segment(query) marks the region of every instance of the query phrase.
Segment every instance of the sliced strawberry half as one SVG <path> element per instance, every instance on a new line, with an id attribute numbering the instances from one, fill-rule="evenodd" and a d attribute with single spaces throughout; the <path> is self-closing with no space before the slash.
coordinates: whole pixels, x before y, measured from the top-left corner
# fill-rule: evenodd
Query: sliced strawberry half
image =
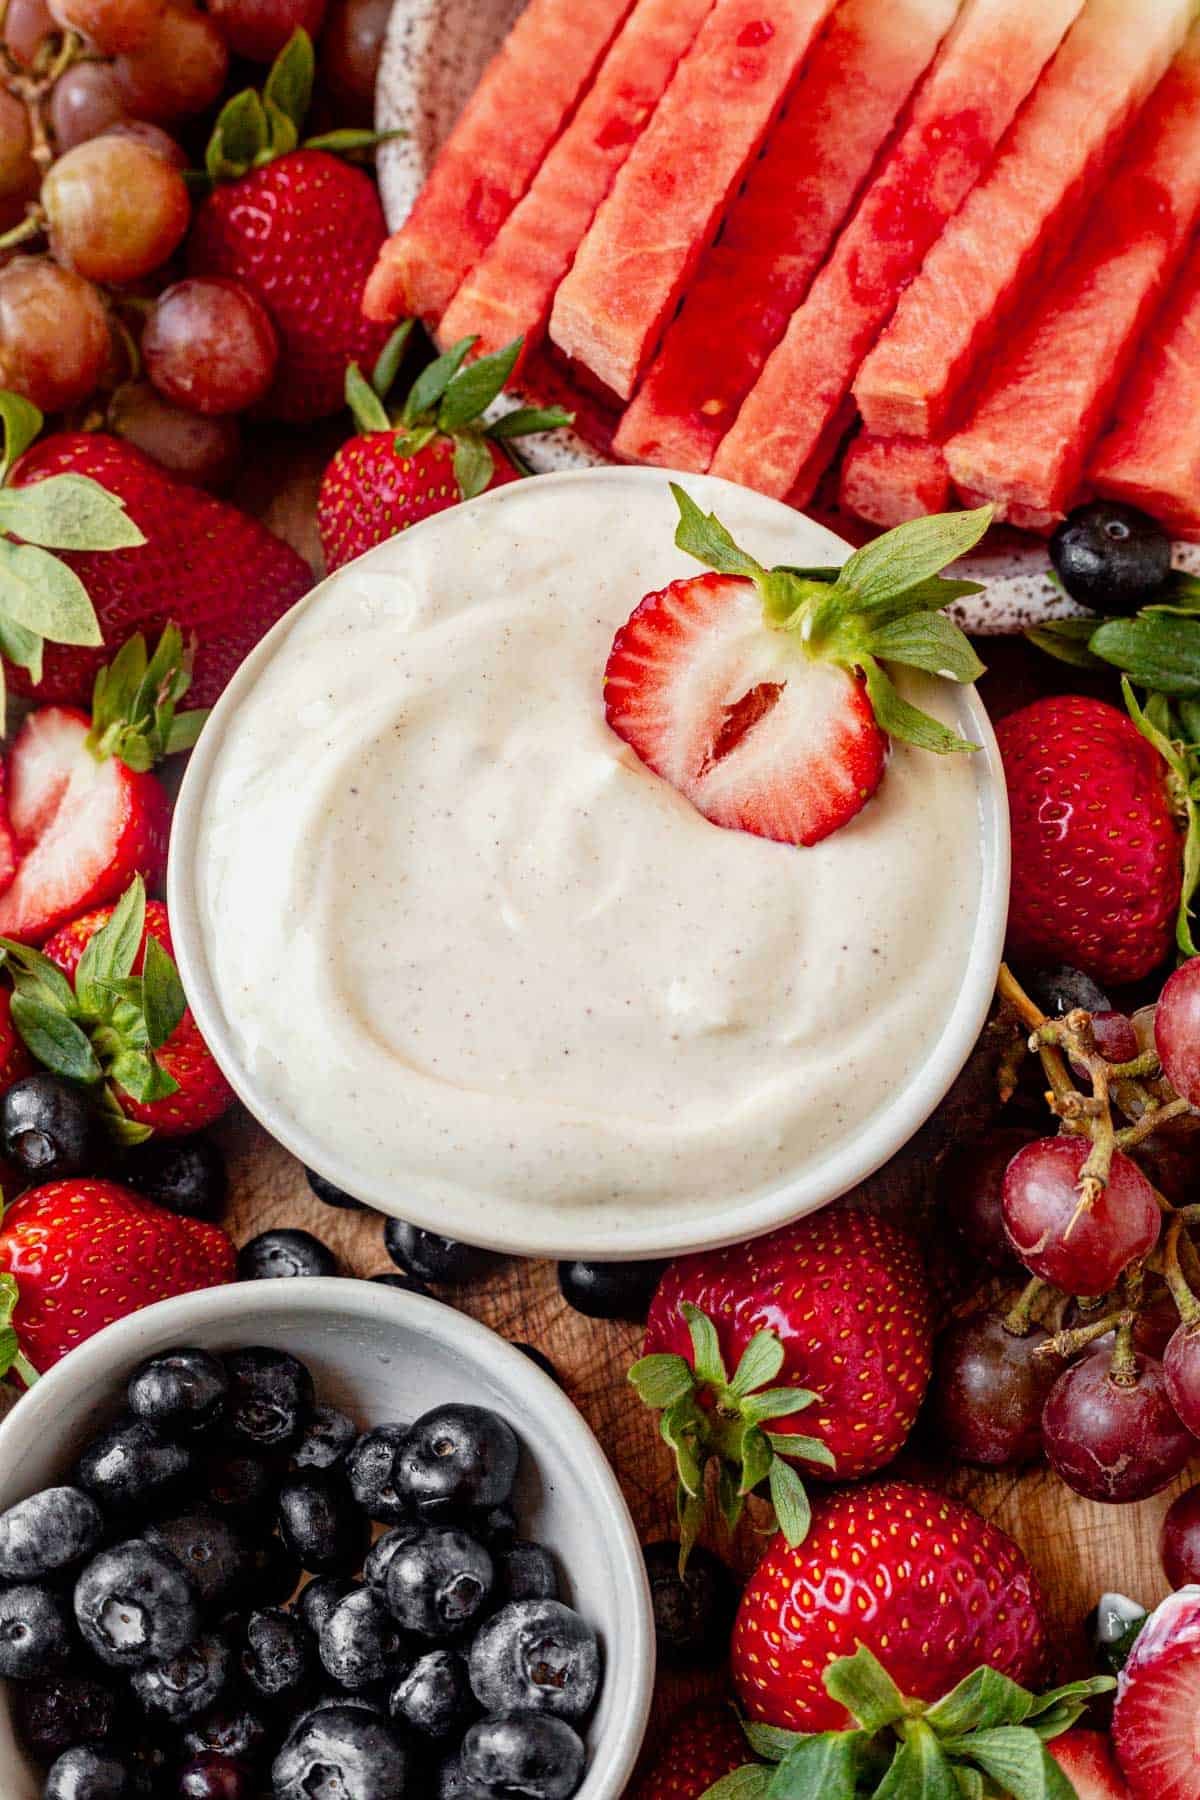
<path id="1" fill-rule="evenodd" d="M 1195 1800 L 1200 1793 L 1200 1586 L 1188 1586 L 1172 1595 L 1153 1613 L 1137 1639 L 1119 1681 L 1112 1733 L 1120 1762 L 1134 1800 Z"/>
<path id="2" fill-rule="evenodd" d="M 0 758 L 0 894 L 10 886 L 15 874 L 19 858 L 16 840 L 10 819 L 7 793 L 8 785 L 7 765 Z"/>
<path id="3" fill-rule="evenodd" d="M 1048 1744 L 1049 1752 L 1070 1780 L 1078 1800 L 1129 1800 L 1130 1791 L 1121 1774 L 1111 1741 L 1105 1733 L 1087 1728 L 1074 1728 Z"/>
<path id="4" fill-rule="evenodd" d="M 616 635 L 604 673 L 607 723 L 652 771 L 666 779 L 714 824 L 793 844 L 812 845 L 848 823 L 870 799 L 884 775 L 889 735 L 941 753 L 976 748 L 899 696 L 882 664 L 904 664 L 969 683 L 983 670 L 966 638 L 939 609 L 975 584 L 940 580 L 939 571 L 982 537 L 989 513 L 947 515 L 903 526 L 851 556 L 841 569 L 766 569 L 740 548 L 714 516 L 705 516 L 682 488 L 671 485 L 681 515 L 675 543 L 716 572 L 679 581 L 645 597 Z"/>

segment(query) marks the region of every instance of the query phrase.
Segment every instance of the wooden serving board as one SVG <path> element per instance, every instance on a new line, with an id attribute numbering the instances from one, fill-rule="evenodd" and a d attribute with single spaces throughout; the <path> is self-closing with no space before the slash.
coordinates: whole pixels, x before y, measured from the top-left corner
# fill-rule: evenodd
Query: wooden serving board
<path id="1" fill-rule="evenodd" d="M 1049 1470 L 994 1474 L 948 1465 L 920 1445 L 909 1447 L 891 1472 L 928 1480 L 969 1501 L 1021 1543 L 1046 1589 L 1053 1620 L 1058 1671 L 1062 1676 L 1088 1667 L 1083 1622 L 1103 1591 L 1120 1590 L 1151 1606 L 1168 1591 L 1157 1555 L 1161 1520 L 1173 1496 L 1200 1477 L 1200 1467 L 1157 1498 L 1128 1508 L 1099 1506 L 1074 1496 Z M 613 1464 L 644 1542 L 674 1536 L 674 1469 L 653 1417 L 641 1407 L 626 1380 L 626 1370 L 640 1353 L 640 1327 L 587 1320 L 562 1301 L 553 1263 L 511 1260 L 485 1282 L 443 1296 L 511 1340 L 534 1343 L 551 1358 L 571 1399 L 584 1415 Z M 300 1165 L 239 1109 L 221 1127 L 231 1184 L 229 1227 L 239 1244 L 262 1230 L 283 1225 L 306 1227 L 334 1250 L 346 1275 L 363 1277 L 391 1270 L 378 1215 L 333 1210 L 313 1198 Z M 316 493 L 325 463 L 344 433 L 337 422 L 300 440 L 271 436 L 258 443 L 237 501 L 257 512 L 320 570 L 320 549 L 315 526 Z M 655 1724 L 661 1725 L 692 1693 L 721 1691 L 721 1675 L 684 1677 L 662 1673 Z M 1011 644 L 990 659 L 1007 689 L 1037 688 L 1039 665 Z M 760 1546 L 761 1515 L 746 1519 L 733 1552 L 712 1529 L 708 1540 L 748 1572 Z"/>

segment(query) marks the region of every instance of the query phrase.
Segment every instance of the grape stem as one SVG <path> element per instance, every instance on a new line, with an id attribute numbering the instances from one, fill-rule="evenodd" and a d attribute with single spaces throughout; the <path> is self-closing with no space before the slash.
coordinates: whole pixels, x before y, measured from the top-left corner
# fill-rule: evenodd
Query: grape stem
<path id="1" fill-rule="evenodd" d="M 1067 1360 L 1077 1355 L 1096 1341 L 1118 1328 L 1125 1314 L 1119 1310 L 1105 1313 L 1102 1317 L 1089 1324 L 1057 1333 L 1037 1349 L 1036 1355 Z"/>
<path id="2" fill-rule="evenodd" d="M 1004 1317 L 1002 1322 L 1004 1330 L 1014 1337 L 1026 1337 L 1032 1326 L 1035 1306 L 1046 1287 L 1046 1283 L 1037 1277 L 1032 1277 L 1012 1307 Z"/>
<path id="3" fill-rule="evenodd" d="M 1200 1304 L 1184 1276 L 1180 1259 L 1180 1245 L 1184 1227 L 1184 1217 L 1176 1216 L 1170 1223 L 1165 1241 L 1163 1261 L 1163 1274 L 1184 1326 L 1190 1327 L 1200 1322 Z"/>

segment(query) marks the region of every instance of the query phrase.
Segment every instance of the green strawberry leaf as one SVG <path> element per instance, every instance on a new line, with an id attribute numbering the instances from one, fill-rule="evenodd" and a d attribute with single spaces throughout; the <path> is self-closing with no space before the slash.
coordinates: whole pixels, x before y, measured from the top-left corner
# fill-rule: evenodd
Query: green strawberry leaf
<path id="1" fill-rule="evenodd" d="M 771 1771 L 758 1764 L 748 1764 L 725 1776 L 705 1791 L 702 1800 L 765 1800 L 771 1782 Z"/>
<path id="2" fill-rule="evenodd" d="M 776 1456 L 772 1459 L 768 1482 L 769 1491 L 778 1526 L 789 1545 L 796 1547 L 807 1537 L 811 1522 L 811 1506 L 802 1481 L 791 1465 Z"/>
<path id="3" fill-rule="evenodd" d="M 437 422 L 440 430 L 451 435 L 478 420 L 503 390 L 515 367 L 523 346 L 523 338 L 518 338 L 500 351 L 480 358 L 461 369 L 447 385 L 438 410 Z"/>
<path id="4" fill-rule="evenodd" d="M 941 612 L 920 611 L 889 622 L 871 631 L 868 640 L 869 652 L 883 660 L 917 668 L 961 684 L 973 683 L 984 673 L 984 668 L 964 632 Z"/>
<path id="5" fill-rule="evenodd" d="M 775 1457 L 775 1449 L 769 1437 L 758 1427 L 751 1424 L 746 1427 L 741 1440 L 741 1475 L 740 1484 L 734 1483 L 739 1497 L 749 1496 L 768 1477 Z"/>
<path id="6" fill-rule="evenodd" d="M 371 386 L 380 400 L 385 400 L 395 383 L 416 321 L 410 318 L 401 321 L 392 332 L 379 355 L 371 375 Z"/>
<path id="7" fill-rule="evenodd" d="M 357 364 L 352 362 L 347 366 L 344 388 L 346 402 L 352 414 L 356 426 L 361 435 L 390 429 L 391 422 L 379 394 L 373 385 L 367 382 Z"/>
<path id="8" fill-rule="evenodd" d="M 151 1104 L 171 1096 L 179 1091 L 179 1084 L 158 1063 L 155 1058 L 147 1053 L 134 1050 L 125 1050 L 113 1060 L 109 1073 L 114 1084 L 138 1103 Z"/>
<path id="9" fill-rule="evenodd" d="M 781 1388 L 745 1395 L 742 1404 L 743 1416 L 756 1423 L 807 1409 L 818 1397 L 812 1390 Z"/>
<path id="10" fill-rule="evenodd" d="M 985 1727 L 1023 1723 L 1037 1703 L 1034 1696 L 994 1668 L 985 1666 L 977 1669 L 926 1710 L 926 1720 L 942 1736 L 958 1736 Z"/>
<path id="11" fill-rule="evenodd" d="M 0 483 L 6 481 L 9 471 L 40 433 L 44 422 L 43 414 L 32 402 L 17 394 L 7 390 L 0 390 L 0 427 L 3 433 L 3 448 L 0 463 Z"/>
<path id="12" fill-rule="evenodd" d="M 874 1792 L 876 1800 L 960 1800 L 961 1792 L 953 1768 L 935 1734 L 922 1721 L 915 1721 L 910 1726 L 886 1774 Z"/>
<path id="13" fill-rule="evenodd" d="M 680 1486 L 690 1498 L 699 1498 L 703 1487 L 703 1468 L 695 1448 L 698 1422 L 696 1406 L 691 1394 L 664 1410 L 660 1422 L 660 1434 L 665 1442 L 674 1452 Z"/>
<path id="14" fill-rule="evenodd" d="M 299 134 L 295 124 L 268 95 L 264 94 L 263 105 L 268 127 L 268 146 L 256 159 L 256 165 L 261 166 L 289 153 L 297 148 L 299 143 Z"/>
<path id="15" fill-rule="evenodd" d="M 11 1005 L 11 1016 L 27 1047 L 45 1067 L 69 1080 L 84 1084 L 102 1081 L 103 1073 L 88 1037 L 78 1024 L 64 1012 L 40 999 L 18 991 L 14 993 Z"/>
<path id="16" fill-rule="evenodd" d="M 272 64 L 263 87 L 263 99 L 285 117 L 293 129 L 293 148 L 311 103 L 315 72 L 315 56 L 311 38 L 303 28 L 297 28 Z"/>
<path id="17" fill-rule="evenodd" d="M 1190 759 L 1182 748 L 1156 722 L 1155 696 L 1143 707 L 1139 705 L 1128 677 L 1123 674 L 1121 684 L 1124 701 L 1130 718 L 1141 735 L 1158 751 L 1170 771 L 1174 788 L 1179 797 L 1186 821 L 1181 889 L 1176 918 L 1176 944 L 1183 956 L 1189 957 L 1198 954 L 1191 922 L 1192 904 L 1200 883 L 1200 798 L 1194 793 Z"/>
<path id="18" fill-rule="evenodd" d="M 693 1388 L 693 1372 L 684 1358 L 673 1354 L 654 1354 L 642 1358 L 630 1368 L 627 1378 L 644 1404 L 655 1410 L 667 1408 Z"/>
<path id="19" fill-rule="evenodd" d="M 410 431 L 397 433 L 393 446 L 397 455 L 403 458 L 414 458 L 438 435 L 436 426 L 431 425 Z"/>
<path id="20" fill-rule="evenodd" d="M 367 161 L 367 153 L 372 152 L 378 147 L 393 141 L 406 139 L 410 134 L 401 127 L 380 132 L 369 128 L 355 128 L 345 127 L 308 137 L 302 142 L 305 149 L 323 150 L 349 161 L 362 162 Z"/>
<path id="21" fill-rule="evenodd" d="M 1045 1738 L 1044 1722 L 1057 1716 L 1064 1707 L 1086 1707 L 1091 1700 L 1112 1692 L 1116 1684 L 1112 1675 L 1099 1675 L 1071 1682 L 1037 1696 L 1031 1696 L 1032 1703 L 1024 1722 Z M 1065 1727 L 1056 1724 L 1052 1735 L 1058 1735 Z"/>
<path id="22" fill-rule="evenodd" d="M 822 1680 L 829 1695 L 847 1710 L 863 1729 L 872 1735 L 904 1718 L 907 1710 L 905 1698 L 875 1655 L 861 1641 L 853 1654 L 837 1659 L 824 1670 Z"/>
<path id="23" fill-rule="evenodd" d="M 681 517 L 675 534 L 675 543 L 678 548 L 717 572 L 757 580 L 767 573 L 758 562 L 741 549 L 714 514 L 705 515 L 681 486 L 673 482 L 669 484 Z"/>
<path id="24" fill-rule="evenodd" d="M 1099 658 L 1124 672 L 1133 682 L 1170 696 L 1193 698 L 1200 696 L 1200 619 L 1144 614 L 1134 617 L 1109 620 L 1101 624 L 1089 639 L 1090 650 Z"/>
<path id="25" fill-rule="evenodd" d="M 1104 670 L 1108 665 L 1090 649 L 1090 639 L 1103 621 L 1095 617 L 1083 619 L 1069 619 L 1050 622 L 1028 630 L 1025 634 L 1028 641 L 1057 660 L 1071 666 L 1095 671 Z"/>
<path id="26" fill-rule="evenodd" d="M 467 501 L 479 496 L 489 488 L 495 472 L 493 455 L 485 440 L 477 433 L 464 431 L 455 438 L 453 465 L 461 499 Z"/>
<path id="27" fill-rule="evenodd" d="M 0 1379 L 14 1371 L 29 1390 L 39 1378 L 38 1372 L 23 1354 L 13 1320 L 19 1299 L 19 1291 L 16 1279 L 11 1273 L 0 1273 Z"/>
<path id="28" fill-rule="evenodd" d="M 773 1379 L 783 1366 L 785 1355 L 781 1342 L 773 1332 L 763 1331 L 756 1334 L 748 1343 L 729 1386 L 732 1393 L 741 1399 Z"/>
<path id="29" fill-rule="evenodd" d="M 566 428 L 574 423 L 575 414 L 560 407 L 543 408 L 534 406 L 516 408 L 502 415 L 488 427 L 487 435 L 494 440 L 506 440 Z"/>
<path id="30" fill-rule="evenodd" d="M 438 407 L 450 384 L 477 341 L 477 337 L 466 337 L 428 365 L 414 383 L 402 412 L 401 423 L 409 428 Z"/>
<path id="31" fill-rule="evenodd" d="M 964 739 L 936 719 L 914 707 L 900 696 L 890 678 L 873 658 L 865 657 L 862 666 L 868 693 L 877 723 L 885 733 L 922 749 L 942 754 L 979 750 L 980 746 Z"/>
<path id="32" fill-rule="evenodd" d="M 744 1718 L 740 1723 L 747 1741 L 756 1756 L 765 1761 L 779 1763 L 810 1735 L 768 1725 Z"/>
<path id="33" fill-rule="evenodd" d="M 96 1018 L 107 1016 L 106 1006 L 97 984 L 118 981 L 131 974 L 140 946 L 145 924 L 145 890 L 142 878 L 138 875 L 124 893 L 106 923 L 90 937 L 75 972 L 75 996 L 84 1013 Z"/>
<path id="34" fill-rule="evenodd" d="M 38 547 L 0 540 L 0 612 L 27 630 L 57 643 L 93 647 L 103 643 L 103 636 L 91 601 L 79 576 L 57 557 Z"/>
<path id="35" fill-rule="evenodd" d="M 145 535 L 127 513 L 124 502 L 89 477 L 66 472 L 20 488 L 0 488 L 0 529 L 35 545 L 53 549 L 104 550 L 139 547 L 146 543 Z"/>
<path id="36" fill-rule="evenodd" d="M 1018 1726 L 1009 1726 L 974 1733 L 966 1739 L 948 1741 L 944 1747 L 953 1754 L 957 1746 L 959 1754 L 976 1764 L 1014 1800 L 1075 1800 L 1075 1789 L 1035 1732 Z"/>
<path id="37" fill-rule="evenodd" d="M 722 1463 L 719 1468 L 718 1479 L 718 1505 L 727 1530 L 731 1535 L 736 1532 L 744 1510 L 745 1494 L 739 1485 L 737 1471 L 732 1465 Z"/>
<path id="38" fill-rule="evenodd" d="M 186 1010 L 186 999 L 175 963 L 156 938 L 152 936 L 147 939 L 143 983 L 143 1003 L 149 1045 L 156 1050 L 166 1044 L 179 1026 Z"/>
<path id="39" fill-rule="evenodd" d="M 41 1001 L 73 1018 L 79 1016 L 79 1009 L 70 983 L 61 970 L 39 951 L 10 939 L 0 937 L 0 948 L 17 992 Z"/>
<path id="40" fill-rule="evenodd" d="M 853 600 L 856 611 L 869 612 L 911 591 L 966 554 L 981 541 L 992 521 L 993 509 L 989 505 L 972 511 L 934 515 L 898 526 L 853 553 L 844 564 L 835 585 Z"/>
<path id="41" fill-rule="evenodd" d="M 266 111 L 258 94 L 251 88 L 232 96 L 219 113 L 206 150 L 205 169 L 212 182 L 238 178 L 247 172 L 269 148 L 270 130 Z"/>
<path id="42" fill-rule="evenodd" d="M 831 1469 L 836 1469 L 836 1458 L 823 1441 L 810 1436 L 778 1432 L 770 1434 L 770 1441 L 777 1454 L 810 1463 L 816 1463 Z"/>
<path id="43" fill-rule="evenodd" d="M 871 1764 L 871 1747 L 868 1735 L 860 1730 L 800 1736 L 779 1764 L 766 1791 L 769 1800 L 845 1800 L 851 1800 L 859 1791 L 860 1777 Z"/>
<path id="44" fill-rule="evenodd" d="M 700 1309 L 689 1302 L 680 1302 L 679 1311 L 687 1325 L 693 1348 L 693 1367 L 697 1378 L 702 1382 L 722 1388 L 726 1386 L 728 1378 L 715 1327 L 710 1319 Z"/>
<path id="45" fill-rule="evenodd" d="M 168 754 L 191 747 L 208 717 L 207 708 L 177 715 L 176 706 L 190 688 L 192 657 L 176 625 L 167 625 L 152 656 L 148 658 L 145 640 L 140 633 L 128 640 L 111 663 L 98 672 L 93 690 L 92 723 L 87 746 L 100 761 L 114 754 L 135 772 L 151 769 Z"/>

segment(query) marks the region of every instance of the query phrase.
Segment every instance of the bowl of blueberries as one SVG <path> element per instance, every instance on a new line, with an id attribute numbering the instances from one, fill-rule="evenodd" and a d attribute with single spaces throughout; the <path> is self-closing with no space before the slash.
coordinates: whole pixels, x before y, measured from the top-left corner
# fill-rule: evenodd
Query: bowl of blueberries
<path id="1" fill-rule="evenodd" d="M 161 1302 L 100 1332 L 47 1374 L 0 1425 L 0 1756 L 5 1800 L 620 1800 L 631 1778 L 646 1726 L 654 1678 L 654 1630 L 645 1564 L 620 1488 L 587 1425 L 548 1375 L 485 1327 L 432 1299 L 367 1283 L 303 1279 L 219 1289 Z"/>

